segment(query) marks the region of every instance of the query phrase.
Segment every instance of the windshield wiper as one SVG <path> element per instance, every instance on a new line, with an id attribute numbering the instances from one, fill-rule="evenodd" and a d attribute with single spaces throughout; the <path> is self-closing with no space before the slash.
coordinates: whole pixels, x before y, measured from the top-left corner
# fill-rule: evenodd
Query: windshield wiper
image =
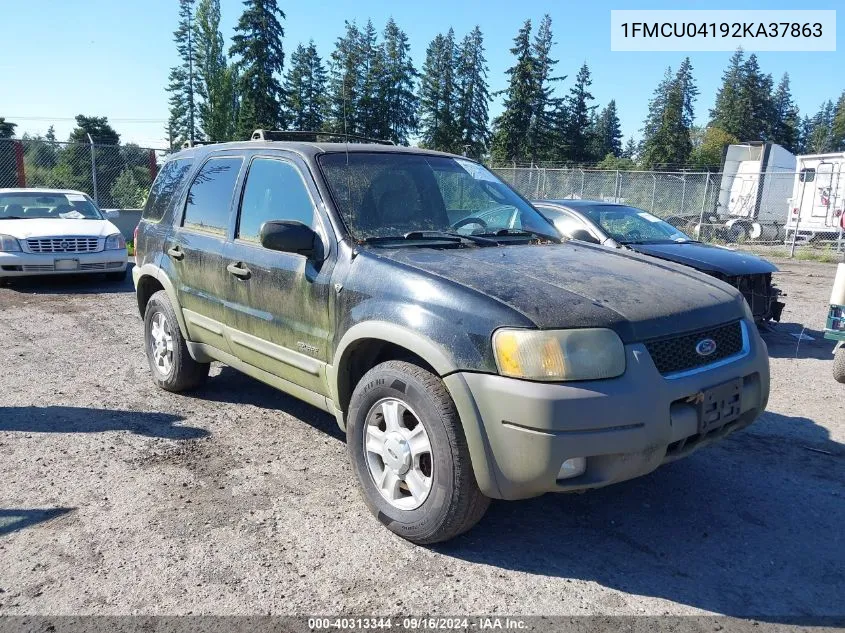
<path id="1" fill-rule="evenodd" d="M 0 219 L 26 219 L 26 218 L 19 216 L 1 216 Z"/>
<path id="2" fill-rule="evenodd" d="M 560 237 L 534 231 L 527 231 L 519 229 L 510 229 L 505 228 L 494 231 L 473 234 L 476 236 L 489 238 L 504 237 L 525 237 L 542 239 L 560 243 Z"/>
<path id="3" fill-rule="evenodd" d="M 411 241 L 428 241 L 433 240 L 444 241 L 455 244 L 462 244 L 466 240 L 479 245 L 490 246 L 495 246 L 499 243 L 492 239 L 487 238 L 474 235 L 466 235 L 450 231 L 426 230 L 418 230 L 416 231 L 411 231 L 401 235 L 368 237 L 363 240 L 366 243 L 379 243 L 402 240 Z"/>

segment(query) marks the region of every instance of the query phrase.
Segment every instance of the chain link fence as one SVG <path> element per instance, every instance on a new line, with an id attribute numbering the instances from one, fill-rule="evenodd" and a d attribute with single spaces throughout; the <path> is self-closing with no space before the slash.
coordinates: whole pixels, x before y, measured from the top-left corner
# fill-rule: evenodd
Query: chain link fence
<path id="1" fill-rule="evenodd" d="M 37 139 L 0 140 L 0 188 L 11 187 L 38 187 L 79 190 L 89 194 L 101 208 L 139 208 L 144 203 L 164 152 L 131 144 L 111 145 L 68 143 Z"/>
<path id="2" fill-rule="evenodd" d="M 529 167 L 497 167 L 492 170 L 528 199 L 590 199 L 624 203 L 650 212 L 700 240 L 715 243 L 786 247 L 790 254 L 798 247 L 811 246 L 814 251 L 845 252 L 843 228 L 845 221 L 845 160 L 844 156 L 840 162 L 828 161 L 813 169 L 759 173 L 742 171 L 731 173 L 682 171 L 672 172 L 605 170 L 577 168 Z M 165 152 L 132 144 L 114 145 L 57 142 L 44 139 L 1 139 L 0 144 L 0 187 L 43 187 L 79 190 L 89 194 L 103 208 L 134 209 L 142 206 Z"/>
<path id="3" fill-rule="evenodd" d="M 769 247 L 777 245 L 791 254 L 796 247 L 810 247 L 820 252 L 842 253 L 845 248 L 844 224 L 845 196 L 845 157 L 842 162 L 826 169 L 770 172 L 671 172 L 604 170 L 573 168 L 525 167 L 495 167 L 493 171 L 528 199 L 588 199 L 622 203 L 645 210 L 704 242 Z"/>

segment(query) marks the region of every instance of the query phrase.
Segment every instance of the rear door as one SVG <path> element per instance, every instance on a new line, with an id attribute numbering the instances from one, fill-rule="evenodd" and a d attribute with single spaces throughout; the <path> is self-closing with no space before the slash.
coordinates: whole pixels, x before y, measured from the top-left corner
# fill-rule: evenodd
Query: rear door
<path id="1" fill-rule="evenodd" d="M 328 237 L 327 224 L 318 209 L 319 196 L 311 176 L 304 164 L 294 156 L 279 153 L 270 155 L 258 154 L 251 158 L 242 193 L 234 239 L 226 251 L 226 298 L 232 316 L 229 338 L 233 352 L 243 361 L 317 393 L 326 395 L 325 367 L 329 359 L 330 317 L 330 285 L 335 249 Z M 313 228 L 323 240 L 326 259 L 322 262 L 309 259 L 302 255 L 268 250 L 262 247 L 259 240 L 260 227 L 268 220 L 297 220 Z"/>
<path id="2" fill-rule="evenodd" d="M 243 155 L 214 155 L 207 159 L 192 181 L 185 197 L 181 217 L 165 242 L 165 254 L 171 261 L 175 275 L 174 284 L 191 340 L 211 345 L 225 351 L 229 351 L 224 330 L 226 314 L 223 296 L 228 279 L 223 256 L 229 233 L 237 188 L 244 159 Z"/>

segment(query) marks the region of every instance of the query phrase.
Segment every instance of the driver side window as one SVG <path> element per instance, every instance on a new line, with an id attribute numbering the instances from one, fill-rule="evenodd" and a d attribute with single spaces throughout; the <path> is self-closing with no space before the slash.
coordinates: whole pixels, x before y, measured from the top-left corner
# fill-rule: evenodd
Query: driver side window
<path id="1" fill-rule="evenodd" d="M 297 221 L 314 228 L 315 210 L 309 193 L 296 166 L 284 160 L 258 157 L 253 160 L 250 166 L 242 199 L 236 239 L 258 243 L 261 228 L 264 223 L 271 220 L 286 220 Z"/>

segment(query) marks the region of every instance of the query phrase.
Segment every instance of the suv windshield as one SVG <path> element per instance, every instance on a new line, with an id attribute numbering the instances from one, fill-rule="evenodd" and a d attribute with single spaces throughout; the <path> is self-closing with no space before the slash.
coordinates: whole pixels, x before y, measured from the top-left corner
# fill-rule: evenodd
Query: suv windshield
<path id="1" fill-rule="evenodd" d="M 690 237 L 680 231 L 672 225 L 641 209 L 622 205 L 591 205 L 586 207 L 579 207 L 579 211 L 590 218 L 593 222 L 597 224 L 618 243 L 650 243 L 673 241 L 693 241 Z"/>
<path id="2" fill-rule="evenodd" d="M 558 232 L 546 219 L 489 171 L 477 163 L 457 158 L 414 154 L 351 152 L 323 154 L 318 160 L 334 200 L 350 233 L 358 240 L 431 232 L 471 235 L 494 235 L 499 232 L 527 233 L 557 239 Z"/>
<path id="3" fill-rule="evenodd" d="M 85 219 L 100 220 L 104 218 L 95 205 L 85 195 L 78 193 L 45 193 L 16 191 L 12 192 L 0 193 L 0 220 L 11 219 Z"/>

